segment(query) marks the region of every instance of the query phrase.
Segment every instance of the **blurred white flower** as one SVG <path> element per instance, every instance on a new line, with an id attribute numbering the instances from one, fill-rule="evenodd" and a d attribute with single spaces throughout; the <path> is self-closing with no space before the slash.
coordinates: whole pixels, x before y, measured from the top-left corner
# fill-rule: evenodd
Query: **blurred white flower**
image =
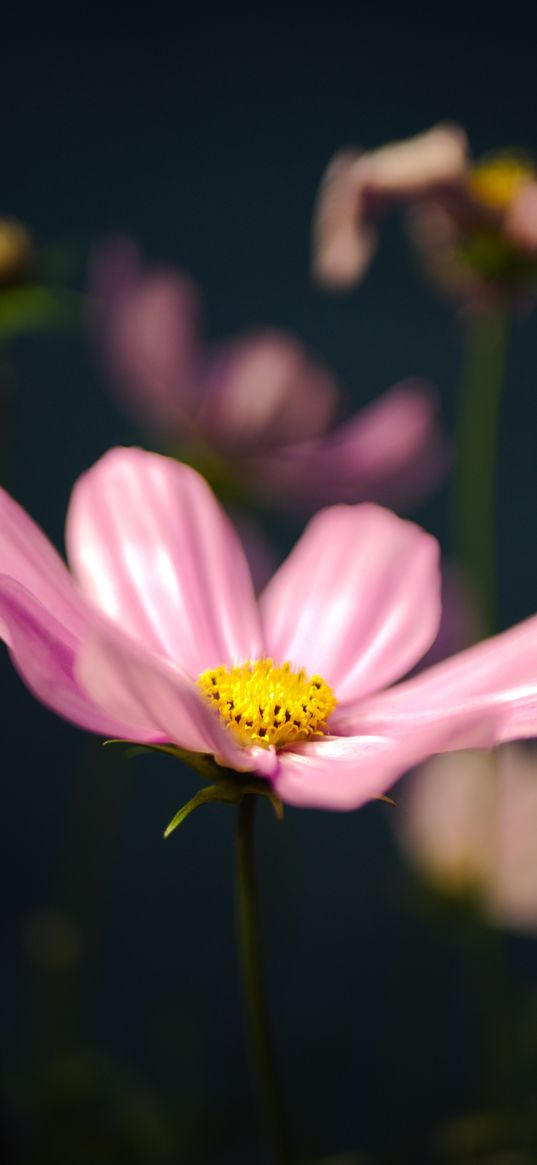
<path id="1" fill-rule="evenodd" d="M 537 931 L 537 754 L 530 746 L 508 745 L 494 754 L 471 752 L 451 753 L 434 758 L 406 780 L 394 819 L 398 837 L 409 860 L 425 878 L 448 893 L 473 892 L 478 898 L 484 915 L 494 924 L 518 930 Z"/>

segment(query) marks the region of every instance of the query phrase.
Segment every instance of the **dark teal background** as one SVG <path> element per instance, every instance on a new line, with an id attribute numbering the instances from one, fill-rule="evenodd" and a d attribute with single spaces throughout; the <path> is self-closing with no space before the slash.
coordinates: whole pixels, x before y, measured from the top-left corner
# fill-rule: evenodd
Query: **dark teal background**
<path id="1" fill-rule="evenodd" d="M 149 260 L 166 260 L 187 269 L 203 288 L 210 338 L 263 324 L 294 330 L 336 370 L 356 406 L 401 378 L 416 373 L 432 377 L 442 395 L 447 427 L 453 431 L 462 331 L 457 313 L 433 293 L 416 267 L 397 218 L 386 222 L 377 259 L 362 287 L 344 297 L 329 297 L 309 279 L 309 220 L 319 178 L 333 150 L 345 144 L 375 145 L 450 118 L 466 126 L 476 154 L 510 144 L 537 151 L 534 31 L 505 9 L 497 26 L 486 8 L 450 6 L 415 15 L 397 4 L 359 4 L 350 9 L 333 4 L 306 11 L 147 7 L 141 15 L 82 4 L 66 18 L 33 19 L 23 7 L 9 15 L 1 52 L 0 211 L 25 219 L 42 245 L 64 240 L 78 255 L 79 287 L 88 246 L 110 232 L 126 232 L 139 240 Z M 232 811 L 224 806 L 202 810 L 165 844 L 161 830 L 196 785 L 196 779 L 167 759 L 143 758 L 126 764 L 36 704 L 2 654 L 2 1016 L 6 1135 L 13 1161 L 165 1161 L 225 1165 L 263 1161 L 243 1040 L 233 940 Z M 487 1101 L 480 1073 L 481 1042 L 470 958 L 456 928 L 443 931 L 410 903 L 412 889 L 392 842 L 388 808 L 376 804 L 349 816 L 288 811 L 282 828 L 260 807 L 260 855 L 269 989 L 282 1067 L 302 1161 L 359 1148 L 375 1161 L 435 1161 L 428 1134 L 436 1123 Z M 74 478 L 112 444 L 139 441 L 140 435 L 109 398 L 83 333 L 20 340 L 12 352 L 17 384 L 8 405 L 6 484 L 60 547 L 67 500 Z M 498 526 L 501 622 L 505 626 L 537 610 L 536 500 L 537 496 L 537 315 L 515 321 L 499 443 Z M 25 955 L 23 935 L 32 912 L 51 905 L 67 908 L 87 936 L 78 984 L 80 1008 L 71 1010 L 72 976 L 41 972 Z M 507 946 L 516 981 L 530 987 L 537 967 L 533 943 L 519 938 Z M 416 514 L 449 548 L 447 487 Z M 133 1143 L 120 1130 L 136 1128 Z"/>

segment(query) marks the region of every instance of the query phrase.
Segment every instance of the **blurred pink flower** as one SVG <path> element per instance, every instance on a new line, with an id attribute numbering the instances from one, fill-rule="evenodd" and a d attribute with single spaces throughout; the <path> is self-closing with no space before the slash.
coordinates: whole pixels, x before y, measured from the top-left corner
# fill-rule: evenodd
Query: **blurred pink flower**
<path id="1" fill-rule="evenodd" d="M 168 268 L 143 271 L 135 245 L 120 241 L 101 248 L 95 255 L 91 279 L 91 324 L 107 370 L 130 411 L 165 439 L 167 450 L 194 462 L 219 488 L 230 486 L 291 509 L 308 510 L 332 501 L 376 500 L 402 506 L 411 504 L 437 481 L 446 468 L 446 447 L 441 432 L 436 395 L 428 385 L 418 380 L 402 382 L 346 422 L 335 423 L 341 409 L 341 395 L 334 378 L 319 362 L 312 359 L 300 342 L 282 332 L 266 331 L 225 343 L 211 353 L 202 345 L 199 295 L 189 278 Z"/>
<path id="2" fill-rule="evenodd" d="M 395 822 L 399 838 L 410 861 L 433 883 L 452 893 L 471 892 L 478 895 L 482 910 L 489 919 L 501 925 L 523 930 L 537 930 L 537 754 L 528 747 L 509 745 L 494 755 L 471 752 L 442 756 L 430 761 L 409 778 L 402 793 Z"/>
<path id="3" fill-rule="evenodd" d="M 438 751 L 491 745 L 537 732 L 537 617 L 393 687 L 385 687 L 409 671 L 435 638 L 440 616 L 438 545 L 425 531 L 372 504 L 331 507 L 317 514 L 256 602 L 245 558 L 235 531 L 204 480 L 194 470 L 169 458 L 135 449 L 117 449 L 108 453 L 76 483 L 67 515 L 66 540 L 72 576 L 40 530 L 6 492 L 0 492 L 0 630 L 18 670 L 32 692 L 53 710 L 92 732 L 143 742 L 170 742 L 193 753 L 209 754 L 227 769 L 267 778 L 274 793 L 289 804 L 349 810 L 380 794 L 401 774 Z"/>
<path id="4" fill-rule="evenodd" d="M 337 153 L 327 168 L 320 187 L 314 219 L 313 256 L 314 271 L 319 281 L 330 287 L 344 289 L 361 280 L 376 249 L 378 220 L 388 208 L 400 204 L 410 207 L 413 236 L 431 273 L 447 288 L 472 299 L 537 283 L 537 171 L 527 157 L 512 151 L 500 152 L 475 163 L 470 159 L 466 134 L 458 125 L 441 124 L 414 137 L 367 152 L 348 150 Z"/>

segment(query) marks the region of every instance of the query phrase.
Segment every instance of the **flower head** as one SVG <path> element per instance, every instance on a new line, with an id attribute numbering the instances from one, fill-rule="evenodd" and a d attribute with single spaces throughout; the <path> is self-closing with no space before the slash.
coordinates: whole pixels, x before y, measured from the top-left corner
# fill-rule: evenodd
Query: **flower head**
<path id="1" fill-rule="evenodd" d="M 144 743 L 171 744 L 239 775 L 266 779 L 280 800 L 299 805 L 349 810 L 382 793 L 399 774 L 438 751 L 491 745 L 502 740 L 533 735 L 537 729 L 537 618 L 394 686 L 388 686 L 411 669 L 435 639 L 440 615 L 438 546 L 422 529 L 373 504 L 330 507 L 316 515 L 257 603 L 238 536 L 204 480 L 193 469 L 168 458 L 134 449 L 116 449 L 106 455 L 75 484 L 67 518 L 66 541 L 72 575 L 32 521 L 4 491 L 0 496 L 0 629 L 19 672 L 35 694 L 55 711 L 91 731 Z"/>
<path id="2" fill-rule="evenodd" d="M 407 506 L 437 481 L 444 471 L 446 459 L 435 393 L 422 381 L 404 381 L 347 421 L 337 420 L 342 411 L 341 393 L 333 375 L 299 341 L 282 332 L 266 330 L 209 348 L 202 342 L 199 292 L 185 275 L 169 269 L 143 269 L 133 244 L 117 242 L 102 248 L 93 259 L 91 325 L 108 372 L 130 410 L 164 439 L 168 450 L 192 462 L 225 493 L 253 494 L 287 509 L 308 510 L 335 501 L 373 500 Z"/>
<path id="3" fill-rule="evenodd" d="M 410 208 L 413 236 L 430 271 L 445 287 L 471 300 L 520 290 L 537 283 L 537 170 L 531 159 L 517 151 L 498 152 L 475 163 L 470 159 L 466 135 L 460 127 L 444 124 L 401 142 L 391 143 L 371 152 L 349 151 L 339 152 L 328 166 L 320 188 L 314 223 L 314 269 L 321 283 L 340 289 L 360 281 L 376 248 L 378 220 L 387 208 L 401 203 Z"/>
<path id="4" fill-rule="evenodd" d="M 537 927 L 537 860 L 535 842 L 537 823 L 537 760 L 534 751 L 519 745 L 509 745 L 495 755 L 467 752 L 435 758 L 420 768 L 407 784 L 397 814 L 397 831 L 408 858 L 432 883 L 450 894 L 471 893 L 476 897 L 485 915 L 497 923 L 516 929 L 536 931 Z"/>

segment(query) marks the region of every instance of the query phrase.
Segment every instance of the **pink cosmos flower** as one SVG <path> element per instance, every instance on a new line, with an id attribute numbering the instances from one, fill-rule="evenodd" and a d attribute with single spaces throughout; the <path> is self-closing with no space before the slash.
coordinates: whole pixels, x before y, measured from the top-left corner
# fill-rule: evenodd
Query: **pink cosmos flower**
<path id="1" fill-rule="evenodd" d="M 533 750 L 510 744 L 493 756 L 485 753 L 467 752 L 435 758 L 422 767 L 410 779 L 401 798 L 395 823 L 398 835 L 409 859 L 430 881 L 451 893 L 471 891 L 478 894 L 483 912 L 491 921 L 516 929 L 534 931 L 537 927 L 537 759 Z"/>
<path id="2" fill-rule="evenodd" d="M 362 279 L 377 246 L 377 224 L 383 213 L 392 206 L 403 204 L 411 209 L 411 225 L 415 240 L 430 271 L 447 288 L 474 298 L 537 281 L 537 172 L 529 158 L 512 151 L 495 154 L 474 164 L 470 158 L 466 133 L 457 125 L 441 124 L 414 137 L 367 152 L 352 150 L 338 152 L 329 164 L 321 184 L 314 219 L 314 271 L 320 282 L 335 288 L 346 288 Z"/>
<path id="3" fill-rule="evenodd" d="M 373 500 L 409 506 L 444 473 L 447 455 L 440 428 L 437 397 L 429 386 L 417 380 L 402 382 L 345 422 L 335 422 L 341 411 L 341 394 L 333 376 L 296 339 L 278 331 L 265 331 L 222 344 L 212 351 L 202 344 L 199 294 L 189 278 L 168 268 L 143 271 L 135 246 L 123 241 L 103 247 L 95 255 L 91 280 L 91 323 L 107 369 L 126 406 L 165 440 L 167 449 L 177 454 L 179 448 L 221 486 L 234 483 L 272 503 L 308 511 L 333 501 Z"/>
<path id="4" fill-rule="evenodd" d="M 436 751 L 489 746 L 504 740 L 533 735 L 537 729 L 537 617 L 393 687 L 387 686 L 409 671 L 433 641 L 440 616 L 438 545 L 424 530 L 373 504 L 331 507 L 317 514 L 256 602 L 239 538 L 204 480 L 194 470 L 169 458 L 135 449 L 117 449 L 108 453 L 76 483 L 67 515 L 66 544 L 72 574 L 38 528 L 5 491 L 0 494 L 0 629 L 17 668 L 30 689 L 54 711 L 98 734 L 149 743 L 170 742 L 195 754 L 207 754 L 227 770 L 264 778 L 279 799 L 297 805 L 349 810 L 382 793 L 395 778 Z"/>

